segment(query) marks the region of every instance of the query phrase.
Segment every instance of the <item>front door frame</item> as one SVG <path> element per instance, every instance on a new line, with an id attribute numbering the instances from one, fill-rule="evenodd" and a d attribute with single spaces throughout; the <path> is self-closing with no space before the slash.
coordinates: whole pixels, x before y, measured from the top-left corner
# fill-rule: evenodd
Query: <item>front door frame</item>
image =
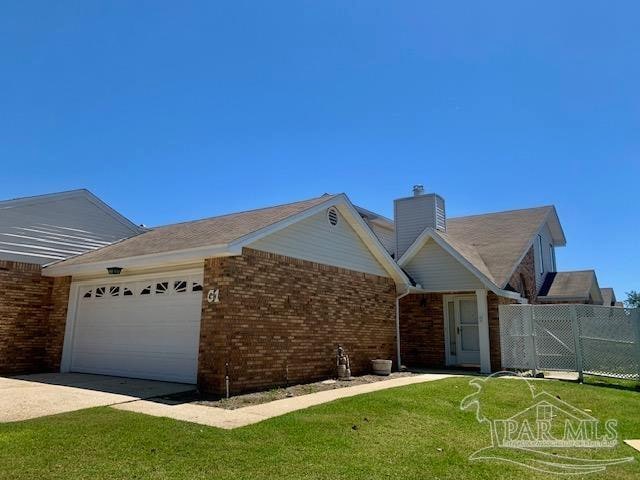
<path id="1" fill-rule="evenodd" d="M 491 367 L 489 329 L 488 292 L 486 289 L 478 289 L 473 292 L 467 292 L 455 293 L 443 295 L 443 313 L 445 340 L 445 361 L 446 365 L 457 365 L 457 359 L 450 354 L 450 340 L 448 306 L 448 302 L 457 297 L 475 298 L 477 303 L 479 344 L 480 352 L 480 369 L 481 373 L 491 373 Z"/>
<path id="2" fill-rule="evenodd" d="M 449 310 L 448 306 L 449 302 L 455 302 L 463 299 L 477 301 L 477 295 L 474 293 L 463 293 L 459 294 L 451 294 L 443 296 L 444 329 L 445 335 L 445 360 L 447 366 L 454 366 L 462 364 L 458 360 L 457 352 L 460 347 L 460 343 L 458 340 L 459 335 L 455 332 L 450 332 L 450 323 Z M 456 336 L 456 355 L 452 355 L 450 347 L 452 335 Z M 480 346 L 480 314 L 478 311 L 478 340 Z M 454 317 L 454 321 L 457 325 L 459 320 Z M 476 365 L 480 366 L 480 362 Z"/>

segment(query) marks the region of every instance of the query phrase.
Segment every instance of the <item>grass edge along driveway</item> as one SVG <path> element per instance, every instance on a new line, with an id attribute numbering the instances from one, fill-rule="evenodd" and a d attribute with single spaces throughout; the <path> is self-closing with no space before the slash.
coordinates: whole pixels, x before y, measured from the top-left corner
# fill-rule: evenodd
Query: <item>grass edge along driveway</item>
<path id="1" fill-rule="evenodd" d="M 477 422 L 474 412 L 459 410 L 460 401 L 474 390 L 467 377 L 459 377 L 356 396 L 271 419 L 261 423 L 229 431 L 102 407 L 0 426 L 0 479 L 63 479 L 73 478 L 120 479 L 307 478 L 346 479 L 405 478 L 426 479 L 430 478 L 471 479 L 558 478 L 506 463 L 480 461 L 470 462 L 468 458 L 474 451 L 491 444 L 488 426 Z M 640 393 L 631 389 L 547 381 L 535 385 L 600 419 L 616 418 L 621 439 L 640 438 Z M 595 450 L 589 455 L 599 458 L 634 456 L 632 463 L 610 467 L 604 474 L 589 474 L 585 478 L 629 479 L 640 477 L 640 453 L 621 443 L 616 448 Z M 529 407 L 511 380 L 500 380 L 500 387 L 490 396 L 491 408 L 498 410 Z"/>

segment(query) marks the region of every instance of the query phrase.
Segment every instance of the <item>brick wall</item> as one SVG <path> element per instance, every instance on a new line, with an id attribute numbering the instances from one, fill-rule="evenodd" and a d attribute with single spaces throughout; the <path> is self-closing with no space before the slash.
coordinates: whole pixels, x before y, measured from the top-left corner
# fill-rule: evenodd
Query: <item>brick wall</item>
<path id="1" fill-rule="evenodd" d="M 502 305 L 516 304 L 517 301 L 503 297 L 498 296 L 492 292 L 488 292 L 488 296 L 487 300 L 488 304 L 489 329 L 490 349 L 490 359 L 492 372 L 494 372 L 502 370 L 501 357 L 500 334 L 499 313 L 499 306 Z"/>
<path id="2" fill-rule="evenodd" d="M 63 347 L 69 297 L 71 281 L 71 277 L 56 277 L 53 281 L 49 303 L 50 309 L 47 325 L 46 333 L 45 356 L 45 369 L 48 371 L 59 371 Z"/>
<path id="3" fill-rule="evenodd" d="M 436 293 L 409 295 L 400 299 L 400 323 L 401 357 L 403 364 L 410 367 L 425 367 L 440 368 L 445 366 L 445 346 L 443 300 L 443 294 Z"/>
<path id="4" fill-rule="evenodd" d="M 59 357 L 62 347 L 70 281 L 66 279 L 53 279 L 42 276 L 40 265 L 0 260 L 0 375 L 9 375 L 56 370 L 59 366 Z M 58 331 L 62 330 L 62 335 L 51 335 L 52 321 Z"/>
<path id="5" fill-rule="evenodd" d="M 526 298 L 529 302 L 533 304 L 537 303 L 537 297 L 536 276 L 534 258 L 534 249 L 531 247 L 512 275 L 508 283 L 508 287 L 517 292 L 522 296 Z"/>
<path id="6" fill-rule="evenodd" d="M 370 372 L 370 359 L 378 358 L 395 359 L 395 285 L 391 279 L 244 248 L 241 256 L 205 260 L 203 307 L 201 327 L 198 382 L 201 390 L 217 393 L 224 392 L 225 363 L 228 363 L 231 392 L 248 391 L 272 386 L 312 381 L 335 376 L 335 352 L 338 344 L 344 345 L 350 357 L 353 375 Z M 206 299 L 208 289 L 220 289 L 220 303 L 208 303 Z"/>

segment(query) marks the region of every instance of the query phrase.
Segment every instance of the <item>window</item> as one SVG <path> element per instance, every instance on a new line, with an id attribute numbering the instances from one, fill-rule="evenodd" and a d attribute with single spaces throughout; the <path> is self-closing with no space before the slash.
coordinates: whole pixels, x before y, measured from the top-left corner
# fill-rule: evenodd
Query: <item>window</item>
<path id="1" fill-rule="evenodd" d="M 192 285 L 192 290 L 193 292 L 202 291 L 203 289 L 202 285 L 196 282 L 193 282 Z"/>
<path id="2" fill-rule="evenodd" d="M 120 292 L 120 287 L 118 286 L 110 286 L 109 289 L 109 295 L 112 296 L 118 296 Z"/>
<path id="3" fill-rule="evenodd" d="M 174 292 L 177 293 L 182 293 L 187 291 L 187 283 L 186 281 L 182 281 L 178 280 L 180 281 L 174 281 Z"/>
<path id="4" fill-rule="evenodd" d="M 552 271 L 556 272 L 557 270 L 555 252 L 555 250 L 552 244 L 549 244 L 550 254 L 550 256 L 552 264 Z"/>
<path id="5" fill-rule="evenodd" d="M 123 296 L 133 296 L 133 293 L 129 288 L 125 287 L 123 289 Z"/>
<path id="6" fill-rule="evenodd" d="M 158 294 L 163 294 L 168 293 L 168 282 L 159 282 L 156 284 L 156 288 L 155 293 Z"/>
<path id="7" fill-rule="evenodd" d="M 542 246 L 542 236 L 538 234 L 537 238 L 538 242 L 538 247 L 539 267 L 539 274 L 543 274 L 545 270 Z"/>
<path id="8" fill-rule="evenodd" d="M 106 287 L 97 287 L 95 293 L 95 298 L 100 298 L 106 295 L 105 294 Z"/>
<path id="9" fill-rule="evenodd" d="M 339 219 L 337 210 L 333 207 L 332 207 L 327 210 L 327 217 L 328 221 L 331 226 L 336 226 L 338 223 Z"/>
<path id="10" fill-rule="evenodd" d="M 147 285 L 146 287 L 141 290 L 140 295 L 147 295 L 151 294 L 151 285 Z"/>
<path id="11" fill-rule="evenodd" d="M 88 290 L 83 296 L 83 298 L 91 298 L 92 294 L 92 290 Z"/>

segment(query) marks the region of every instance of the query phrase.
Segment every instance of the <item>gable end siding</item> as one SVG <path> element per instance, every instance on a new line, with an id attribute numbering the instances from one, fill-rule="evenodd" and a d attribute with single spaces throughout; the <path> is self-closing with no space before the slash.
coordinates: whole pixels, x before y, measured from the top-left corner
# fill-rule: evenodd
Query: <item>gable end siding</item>
<path id="1" fill-rule="evenodd" d="M 390 276 L 340 213 L 337 226 L 331 226 L 328 221 L 326 211 L 321 212 L 256 241 L 249 246 L 253 249 L 259 250 L 318 263 L 376 275 L 386 277 Z"/>
<path id="2" fill-rule="evenodd" d="M 132 236 L 138 233 L 84 197 L 77 196 L 67 198 L 7 207 L 0 210 L 0 258 L 2 259 L 43 265 L 102 247 L 118 240 Z"/>
<path id="3" fill-rule="evenodd" d="M 485 288 L 480 280 L 456 259 L 433 241 L 430 238 L 420 250 L 404 267 L 414 280 L 427 290 L 438 291 L 452 291 L 471 290 Z"/>

